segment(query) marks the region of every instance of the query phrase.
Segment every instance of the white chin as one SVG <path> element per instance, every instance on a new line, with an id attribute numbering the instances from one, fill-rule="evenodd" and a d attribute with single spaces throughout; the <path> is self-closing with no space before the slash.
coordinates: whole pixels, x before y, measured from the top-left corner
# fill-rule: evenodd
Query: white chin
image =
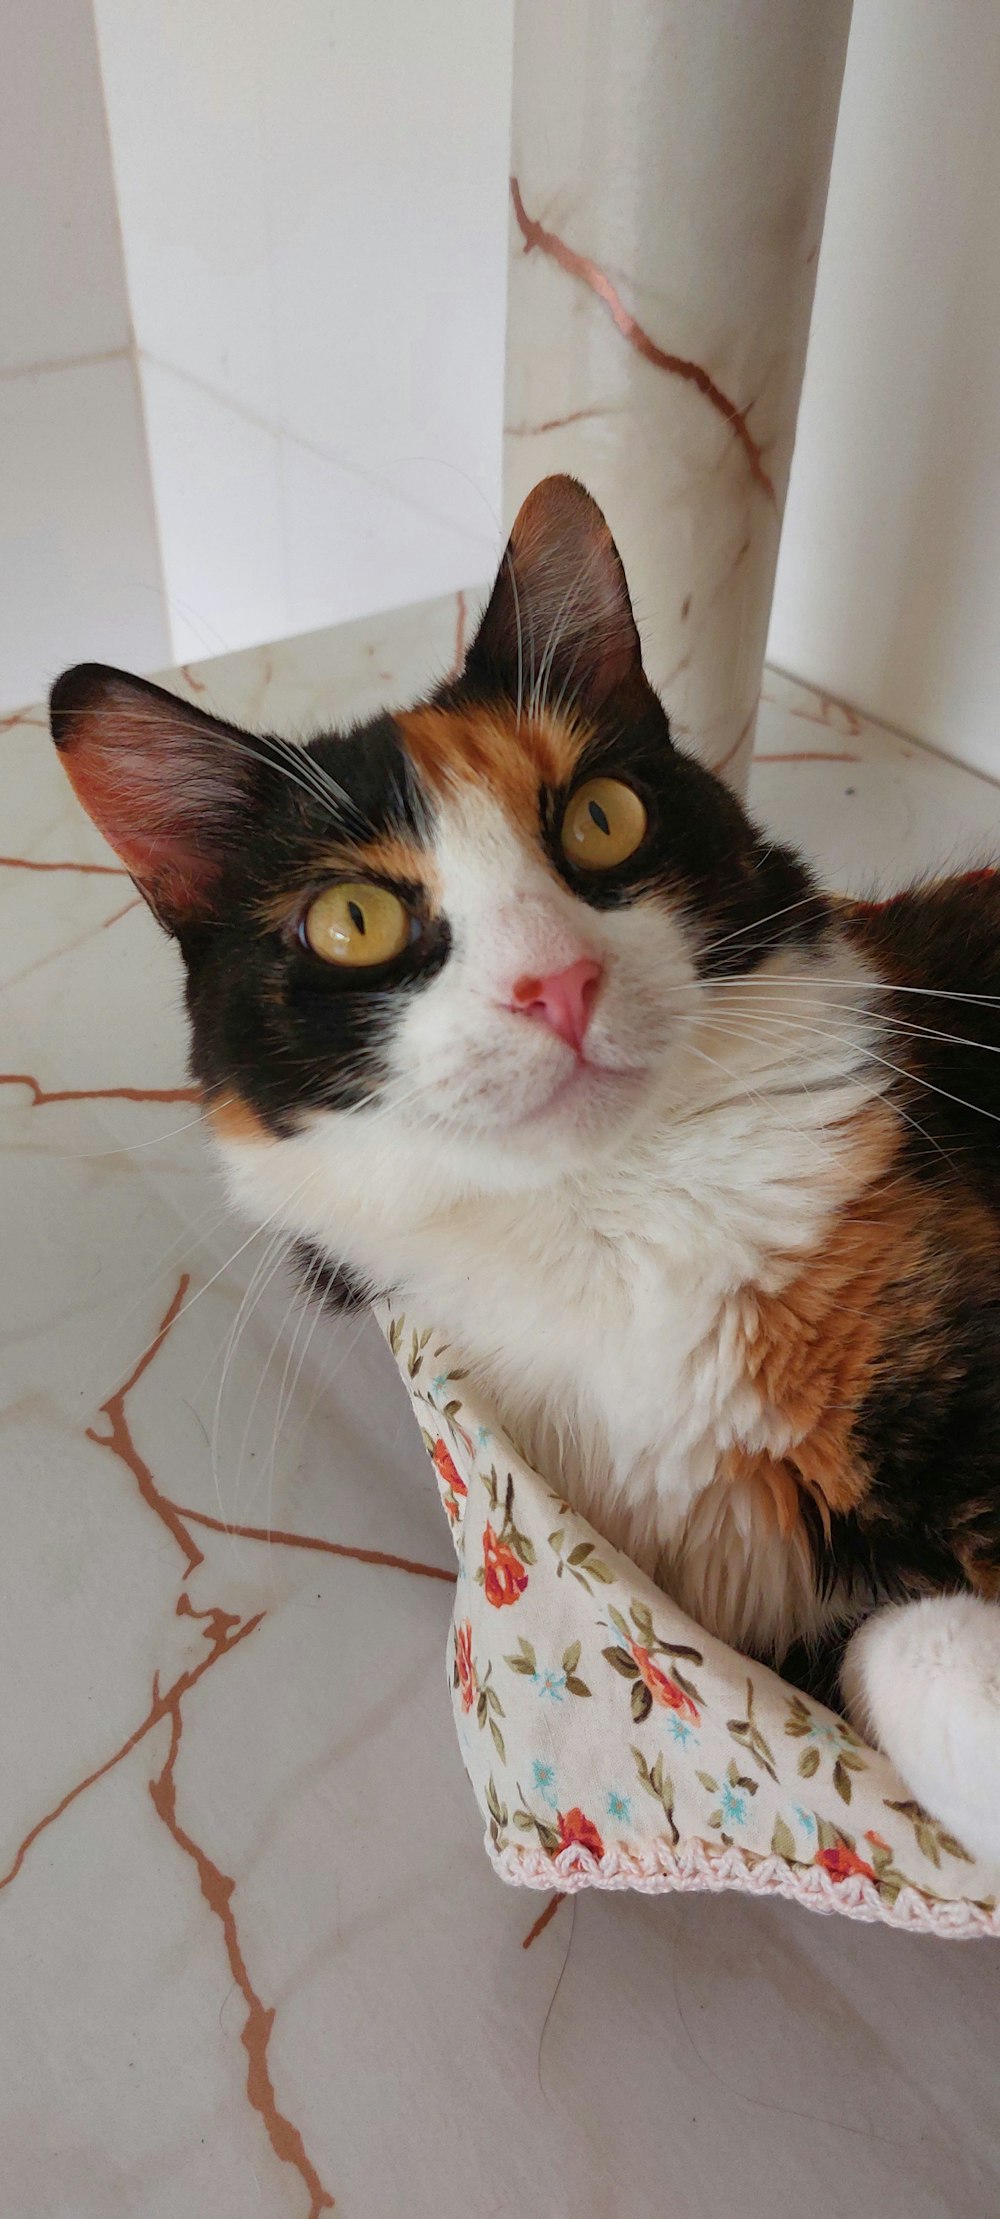
<path id="1" fill-rule="evenodd" d="M 493 1148 L 499 1142 L 507 1154 L 523 1158 L 541 1155 L 548 1164 L 554 1155 L 601 1143 L 632 1118 L 648 1075 L 638 1070 L 617 1071 L 576 1063 L 540 1100 L 525 1102 L 523 1093 L 512 1093 L 506 1116 L 501 1102 L 494 1100 L 489 1129 L 480 1136 Z"/>

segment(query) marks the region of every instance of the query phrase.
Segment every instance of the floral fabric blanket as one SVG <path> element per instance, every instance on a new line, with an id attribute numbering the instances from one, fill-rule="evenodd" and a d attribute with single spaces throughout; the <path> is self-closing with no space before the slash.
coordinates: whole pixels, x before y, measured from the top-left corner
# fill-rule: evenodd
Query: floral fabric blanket
<path id="1" fill-rule="evenodd" d="M 412 1399 L 452 1533 L 459 1568 L 446 1667 L 461 1752 L 485 1824 L 487 1852 L 504 1880 L 537 1888 L 739 1889 L 788 1895 L 811 1907 L 952 1936 L 1000 1935 L 1000 1870 L 984 1866 L 918 1805 L 882 1755 L 866 1746 L 842 1719 L 703 1631 L 569 1507 L 519 1458 L 490 1409 L 482 1406 L 431 1327 L 382 1307 L 379 1317 Z"/>

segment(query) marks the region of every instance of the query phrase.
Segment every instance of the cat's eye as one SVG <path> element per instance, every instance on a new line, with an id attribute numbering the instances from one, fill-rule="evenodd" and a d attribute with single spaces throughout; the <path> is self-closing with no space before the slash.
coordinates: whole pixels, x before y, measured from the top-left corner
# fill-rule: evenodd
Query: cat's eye
<path id="1" fill-rule="evenodd" d="M 608 870 L 628 859 L 639 848 L 646 834 L 648 820 L 644 805 L 633 789 L 622 782 L 608 777 L 595 777 L 581 785 L 569 800 L 562 822 L 561 843 L 566 858 L 578 868 L 590 871 Z"/>
<path id="2" fill-rule="evenodd" d="M 413 936 L 411 915 L 400 899 L 388 889 L 367 881 L 345 881 L 328 886 L 314 898 L 304 916 L 300 932 L 306 944 L 322 961 L 345 968 L 365 968 L 388 963 L 405 951 Z"/>

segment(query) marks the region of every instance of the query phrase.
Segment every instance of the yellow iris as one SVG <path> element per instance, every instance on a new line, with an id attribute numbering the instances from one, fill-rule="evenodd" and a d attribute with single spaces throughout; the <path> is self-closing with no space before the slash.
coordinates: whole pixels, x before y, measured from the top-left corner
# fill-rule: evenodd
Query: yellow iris
<path id="1" fill-rule="evenodd" d="M 619 780 L 597 776 L 579 787 L 568 803 L 562 823 L 561 838 L 564 855 L 578 868 L 595 871 L 608 870 L 626 860 L 639 848 L 646 834 L 648 820 L 644 805 L 633 789 Z"/>
<path id="2" fill-rule="evenodd" d="M 410 915 L 401 900 L 389 890 L 368 881 L 331 884 L 315 897 L 304 919 L 305 938 L 315 954 L 328 963 L 351 968 L 373 967 L 389 962 L 404 951 L 410 940 Z"/>

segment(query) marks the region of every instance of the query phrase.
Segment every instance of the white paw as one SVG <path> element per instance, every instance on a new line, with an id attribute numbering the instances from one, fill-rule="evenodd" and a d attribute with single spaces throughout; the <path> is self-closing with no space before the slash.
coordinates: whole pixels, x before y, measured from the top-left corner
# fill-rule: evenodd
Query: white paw
<path id="1" fill-rule="evenodd" d="M 888 1756 L 918 1800 L 975 1855 L 1000 1862 L 1000 1607 L 965 1594 L 930 1598 L 877 1610 L 850 1639 L 840 1676 L 848 1714 L 856 1728 Z"/>

